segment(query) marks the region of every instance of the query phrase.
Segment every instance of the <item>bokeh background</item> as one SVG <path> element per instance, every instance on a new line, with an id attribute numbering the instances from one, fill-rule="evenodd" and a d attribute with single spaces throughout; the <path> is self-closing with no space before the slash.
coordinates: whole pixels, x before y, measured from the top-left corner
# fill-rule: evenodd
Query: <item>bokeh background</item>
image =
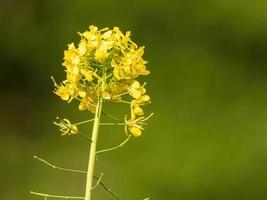
<path id="1" fill-rule="evenodd" d="M 138 44 L 146 46 L 145 55 L 151 75 L 145 79 L 148 83 L 148 92 L 152 98 L 152 104 L 147 107 L 147 112 L 155 113 L 142 137 L 133 140 L 126 146 L 120 150 L 107 153 L 98 157 L 96 173 L 105 172 L 104 180 L 122 200 L 140 200 L 149 196 L 153 200 L 247 200 L 267 198 L 267 67 L 267 2 L 263 0 L 250 1 L 242 0 L 225 0 L 221 1 L 209 0 L 198 1 L 182 0 L 147 0 L 125 1 L 120 0 L 102 1 L 79 0 L 75 1 L 63 0 L 0 0 L 0 59 L 1 63 L 0 80 L 1 125 L 0 154 L 0 200 L 32 200 L 41 198 L 29 195 L 30 190 L 51 193 L 83 196 L 85 180 L 84 175 L 56 172 L 33 159 L 33 155 L 38 155 L 57 165 L 79 169 L 86 169 L 89 146 L 87 141 L 79 137 L 62 137 L 52 123 L 57 116 L 67 117 L 73 121 L 85 120 L 93 116 L 89 113 L 77 111 L 77 103 L 66 104 L 52 93 L 53 87 L 50 77 L 52 74 L 58 81 L 64 78 L 62 63 L 63 52 L 68 43 L 79 41 L 78 31 L 85 31 L 91 23 L 101 28 L 119 26 L 123 31 L 132 30 L 133 38 Z M 109 147 L 121 142 L 125 136 L 122 127 L 103 127 L 100 134 L 99 148 Z M 116 104 L 104 106 L 109 112 L 120 116 L 129 109 Z M 114 198 L 99 187 L 94 192 L 94 199 L 110 200 Z M 91 127 L 88 125 L 83 127 L 83 132 L 90 133 Z"/>

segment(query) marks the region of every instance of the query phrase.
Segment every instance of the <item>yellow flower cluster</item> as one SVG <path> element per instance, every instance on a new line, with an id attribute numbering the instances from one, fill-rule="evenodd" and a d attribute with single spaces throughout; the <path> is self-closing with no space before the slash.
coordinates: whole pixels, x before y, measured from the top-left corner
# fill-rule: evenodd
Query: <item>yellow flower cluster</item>
<path id="1" fill-rule="evenodd" d="M 148 63 L 143 59 L 144 47 L 138 47 L 130 38 L 131 34 L 128 30 L 124 35 L 117 26 L 112 29 L 105 28 L 100 30 L 95 26 L 90 26 L 88 31 L 79 34 L 81 38 L 77 46 L 72 43 L 68 45 L 68 49 L 64 53 L 64 58 L 63 67 L 64 65 L 67 79 L 58 84 L 54 81 L 55 85 L 55 93 L 64 100 L 69 102 L 75 99 L 79 101 L 79 110 L 88 110 L 94 113 L 98 99 L 101 98 L 107 101 L 126 102 L 123 97 L 128 94 L 134 98 L 129 102 L 131 110 L 131 118 L 126 120 L 127 127 L 131 134 L 135 136 L 140 136 L 142 128 L 134 123 L 129 123 L 135 121 L 144 115 L 144 110 L 140 107 L 150 102 L 150 97 L 146 95 L 145 84 L 141 85 L 136 79 L 139 75 L 147 75 L 150 73 L 146 68 L 145 64 Z"/>

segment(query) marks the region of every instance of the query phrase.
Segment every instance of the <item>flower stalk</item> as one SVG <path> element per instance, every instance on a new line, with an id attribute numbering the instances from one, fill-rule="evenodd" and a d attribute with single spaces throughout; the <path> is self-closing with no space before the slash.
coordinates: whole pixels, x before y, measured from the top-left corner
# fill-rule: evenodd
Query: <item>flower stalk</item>
<path id="1" fill-rule="evenodd" d="M 101 98 L 99 98 L 96 108 L 95 116 L 92 133 L 92 139 L 91 137 L 92 142 L 91 142 L 89 158 L 88 169 L 86 185 L 85 200 L 91 200 L 92 198 L 92 193 L 93 183 L 94 169 L 96 157 L 96 151 L 98 134 L 99 130 L 101 113 L 102 109 L 103 99 Z"/>

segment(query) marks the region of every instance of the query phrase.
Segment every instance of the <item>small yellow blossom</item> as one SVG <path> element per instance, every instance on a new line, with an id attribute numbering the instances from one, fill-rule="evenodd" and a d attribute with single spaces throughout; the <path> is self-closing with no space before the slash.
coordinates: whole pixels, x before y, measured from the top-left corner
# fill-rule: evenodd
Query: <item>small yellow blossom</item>
<path id="1" fill-rule="evenodd" d="M 103 39 L 108 39 L 112 34 L 112 30 L 109 30 L 105 32 L 102 36 Z"/>
<path id="2" fill-rule="evenodd" d="M 142 133 L 140 128 L 136 127 L 130 127 L 129 130 L 131 134 L 135 137 L 137 137 L 141 136 L 141 132 Z"/>
<path id="3" fill-rule="evenodd" d="M 58 126 L 59 126 L 60 129 L 59 130 L 63 133 L 60 135 L 64 136 L 62 135 L 69 135 L 76 134 L 78 133 L 78 129 L 76 125 L 69 123 L 71 122 L 67 119 L 64 119 L 59 122 L 60 123 L 54 122 L 54 124 Z"/>
<path id="4" fill-rule="evenodd" d="M 85 79 L 85 80 L 89 82 L 93 80 L 93 78 L 94 72 L 91 70 L 85 69 L 81 69 L 81 73 L 82 75 Z"/>
<path id="5" fill-rule="evenodd" d="M 114 73 L 115 77 L 119 80 L 126 79 L 134 79 L 141 75 L 148 75 L 150 72 L 146 69 L 145 65 L 147 62 L 142 58 L 144 51 L 144 47 L 140 47 L 139 49 L 132 49 L 132 48 L 127 51 L 122 51 L 123 56 L 119 59 L 114 59 L 111 63 L 111 64 L 114 69 Z"/>
<path id="6" fill-rule="evenodd" d="M 106 41 L 102 42 L 102 43 L 96 51 L 95 54 L 96 61 L 97 60 L 101 63 L 103 63 L 105 60 L 110 54 L 108 51 L 112 48 L 113 42 L 114 41 Z"/>
<path id="7" fill-rule="evenodd" d="M 140 85 L 141 84 L 137 81 L 134 81 L 131 86 L 130 86 L 128 90 L 129 90 L 129 94 L 136 99 L 140 99 L 141 98 L 143 94 L 145 94 L 146 91 L 144 87 Z"/>
<path id="8" fill-rule="evenodd" d="M 128 134 L 128 130 L 132 135 L 136 137 L 140 136 L 143 130 L 144 130 L 143 126 L 146 125 L 145 121 L 147 121 L 152 115 L 153 117 L 153 113 L 146 117 L 138 117 L 136 118 L 135 114 L 132 112 L 134 112 L 132 108 L 131 111 L 132 111 L 131 115 L 131 118 L 129 119 L 128 120 L 126 115 L 125 118 L 125 128 L 126 134 Z"/>
<path id="9" fill-rule="evenodd" d="M 144 115 L 144 113 L 143 109 L 139 106 L 138 105 L 134 107 L 133 106 L 133 110 L 135 114 L 140 116 Z"/>
<path id="10" fill-rule="evenodd" d="M 78 95 L 83 98 L 84 97 L 88 94 L 85 93 L 87 92 L 81 89 L 78 91 Z"/>
<path id="11" fill-rule="evenodd" d="M 125 128 L 126 133 L 127 135 L 129 130 L 130 134 L 131 134 L 136 137 L 140 136 L 142 132 L 141 130 L 143 129 L 139 124 L 138 126 L 136 119 L 132 119 L 132 118 L 128 120 L 127 121 L 127 117 L 125 117 L 125 125 L 126 123 Z"/>
<path id="12" fill-rule="evenodd" d="M 64 101 L 68 101 L 70 97 L 70 93 L 67 87 L 65 86 L 59 86 L 56 91 L 55 93 L 61 97 L 61 99 L 66 100 Z"/>
<path id="13" fill-rule="evenodd" d="M 72 85 L 69 84 L 65 85 L 61 84 L 59 87 L 58 85 L 55 91 L 55 95 L 56 94 L 61 97 L 62 100 L 66 101 L 70 100 L 71 97 L 74 92 L 74 87 L 73 89 Z"/>
<path id="14" fill-rule="evenodd" d="M 64 59 L 65 61 L 63 65 L 65 66 L 72 65 L 78 65 L 80 62 L 79 53 L 76 48 L 75 49 L 74 43 L 72 43 L 68 45 L 68 50 L 64 51 Z"/>
<path id="15" fill-rule="evenodd" d="M 87 95 L 83 97 L 82 98 L 79 105 L 79 110 L 83 111 L 86 110 L 91 111 L 89 112 L 95 113 L 96 107 L 95 103 L 93 99 L 94 97 L 92 93 L 91 94 L 87 93 L 89 94 L 85 94 Z"/>
<path id="16" fill-rule="evenodd" d="M 87 53 L 87 46 L 88 46 L 86 41 L 83 39 L 82 39 L 79 44 L 78 48 L 78 52 L 80 56 L 82 56 Z"/>

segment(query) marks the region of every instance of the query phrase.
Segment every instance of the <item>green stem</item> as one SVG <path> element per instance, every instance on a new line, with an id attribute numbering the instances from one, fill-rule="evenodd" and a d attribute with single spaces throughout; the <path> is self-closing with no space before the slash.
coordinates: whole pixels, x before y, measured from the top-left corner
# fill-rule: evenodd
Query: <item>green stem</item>
<path id="1" fill-rule="evenodd" d="M 100 98 L 97 103 L 96 111 L 95 116 L 93 128 L 92 133 L 92 140 L 90 150 L 88 168 L 87 179 L 86 183 L 86 187 L 85 200 L 91 200 L 92 193 L 91 189 L 93 186 L 94 169 L 96 157 L 96 149 L 98 134 L 99 127 L 100 123 L 100 119 L 103 101 L 102 98 Z"/>
<path id="2" fill-rule="evenodd" d="M 113 125 L 125 125 L 125 123 L 100 123 L 100 125 L 108 125 L 106 126 Z"/>
<path id="3" fill-rule="evenodd" d="M 45 197 L 45 199 L 49 198 L 53 198 L 66 199 L 84 199 L 84 197 L 69 196 L 56 195 L 52 195 L 43 193 L 35 192 L 31 191 L 30 193 L 34 195 Z"/>
<path id="4" fill-rule="evenodd" d="M 105 152 L 115 150 L 122 147 L 127 143 L 131 136 L 130 134 L 123 142 L 118 145 L 114 147 L 109 148 L 102 150 L 97 151 L 96 154 Z"/>

